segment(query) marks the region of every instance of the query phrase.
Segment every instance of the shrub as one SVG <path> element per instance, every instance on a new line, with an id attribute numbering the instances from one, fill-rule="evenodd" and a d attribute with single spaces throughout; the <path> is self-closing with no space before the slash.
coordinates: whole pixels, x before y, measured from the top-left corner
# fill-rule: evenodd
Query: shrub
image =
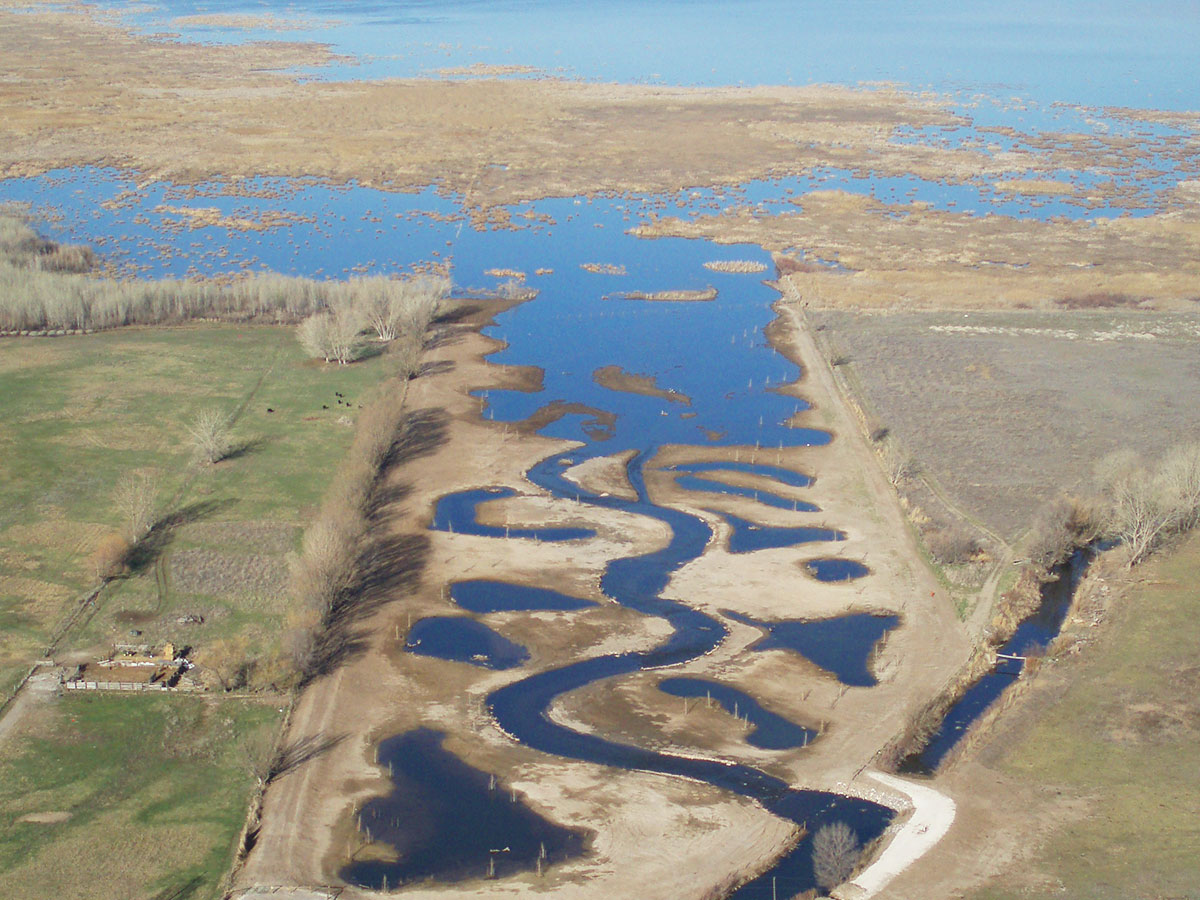
<path id="1" fill-rule="evenodd" d="M 951 525 L 934 529 L 925 534 L 925 543 L 934 559 L 940 564 L 951 565 L 965 562 L 979 549 L 977 541 L 966 528 L 960 525 Z"/>
<path id="2" fill-rule="evenodd" d="M 1121 451 L 1104 458 L 1096 467 L 1101 490 L 1100 514 L 1104 532 L 1128 547 L 1128 567 L 1134 566 L 1152 552 L 1170 535 L 1187 532 L 1200 523 L 1200 443 L 1173 447 L 1155 466 L 1147 467 L 1132 451 Z"/>
<path id="3" fill-rule="evenodd" d="M 156 520 L 156 505 L 158 485 L 156 476 L 146 473 L 131 473 L 122 478 L 114 491 L 113 504 L 124 520 L 125 536 L 131 545 L 135 545 L 148 534 Z"/>
<path id="4" fill-rule="evenodd" d="M 99 579 L 108 580 L 124 574 L 128 571 L 128 561 L 134 545 L 122 535 L 115 532 L 102 537 L 89 559 L 93 574 Z"/>

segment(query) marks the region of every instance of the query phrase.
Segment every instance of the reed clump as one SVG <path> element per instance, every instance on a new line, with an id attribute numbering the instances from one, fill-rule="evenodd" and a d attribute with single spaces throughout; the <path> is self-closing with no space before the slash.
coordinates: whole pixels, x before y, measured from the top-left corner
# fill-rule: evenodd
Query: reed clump
<path id="1" fill-rule="evenodd" d="M 352 309 L 355 335 L 371 327 L 379 330 L 380 340 L 392 340 L 400 330 L 423 332 L 436 314 L 439 302 L 449 290 L 449 279 L 426 275 L 402 279 L 383 276 L 359 277 L 336 283 L 264 272 L 230 279 L 135 281 L 102 277 L 96 272 L 97 258 L 92 248 L 54 243 L 38 235 L 21 209 L 11 206 L 0 207 L 0 334 L 39 334 L 104 330 L 126 326 L 170 324 L 202 319 L 290 324 L 329 310 Z"/>

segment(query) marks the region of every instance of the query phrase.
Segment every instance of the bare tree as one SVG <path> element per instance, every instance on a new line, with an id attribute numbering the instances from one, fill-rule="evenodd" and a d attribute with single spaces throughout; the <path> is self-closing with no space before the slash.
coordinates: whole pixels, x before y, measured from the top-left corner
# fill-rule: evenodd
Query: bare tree
<path id="1" fill-rule="evenodd" d="M 337 304 L 302 321 L 297 332 L 297 337 L 301 344 L 310 355 L 322 357 L 327 363 L 335 361 L 341 365 L 346 365 L 359 357 L 363 349 L 362 332 L 365 324 L 362 315 L 347 298 L 341 298 Z"/>
<path id="2" fill-rule="evenodd" d="M 849 825 L 839 821 L 822 826 L 814 835 L 812 847 L 814 876 L 818 885 L 828 891 L 847 880 L 853 872 L 861 852 L 857 836 Z"/>
<path id="3" fill-rule="evenodd" d="M 1200 443 L 1172 448 L 1153 469 L 1143 465 L 1138 457 L 1128 451 L 1121 451 L 1104 458 L 1096 467 L 1104 500 L 1105 531 L 1128 548 L 1128 565 L 1133 567 L 1156 549 L 1162 541 L 1172 534 L 1188 531 L 1200 523 Z"/>
<path id="4" fill-rule="evenodd" d="M 918 470 L 916 459 L 893 440 L 889 440 L 884 447 L 883 454 L 885 469 L 891 485 L 898 486 L 916 475 Z"/>
<path id="5" fill-rule="evenodd" d="M 1159 468 L 1159 473 L 1163 483 L 1163 488 L 1172 499 L 1177 509 L 1177 528 L 1181 531 L 1189 531 L 1200 524 L 1200 442 L 1174 447 L 1165 456 Z"/>
<path id="6" fill-rule="evenodd" d="M 345 365 L 358 358 L 362 350 L 363 344 L 360 338 L 363 330 L 363 321 L 359 314 L 350 303 L 331 309 L 329 316 L 329 343 L 333 358 L 341 365 Z"/>
<path id="7" fill-rule="evenodd" d="M 139 472 L 127 474 L 119 481 L 113 495 L 113 505 L 123 518 L 126 537 L 131 544 L 135 544 L 142 540 L 150 530 L 156 519 L 156 506 L 158 486 L 158 479 L 153 473 Z"/>
<path id="8" fill-rule="evenodd" d="M 449 292 L 451 284 L 449 278 L 441 276 L 424 275 L 415 277 L 410 281 L 403 305 L 402 320 L 404 331 L 417 338 L 423 336 L 439 312 L 442 302 Z"/>
<path id="9" fill-rule="evenodd" d="M 308 317 L 301 322 L 297 330 L 297 337 L 302 346 L 310 355 L 323 358 L 327 364 L 333 356 L 329 333 L 329 317 L 326 313 L 322 312 Z"/>
<path id="10" fill-rule="evenodd" d="M 397 376 L 408 381 L 419 373 L 421 364 L 422 344 L 420 340 L 411 335 L 406 334 L 402 340 L 395 343 L 392 355 Z"/>
<path id="11" fill-rule="evenodd" d="M 405 288 L 402 282 L 377 277 L 368 279 L 353 279 L 350 283 L 350 289 L 360 313 L 368 326 L 375 331 L 380 342 L 389 342 L 395 340 L 399 333 L 403 299 Z"/>
<path id="12" fill-rule="evenodd" d="M 230 416 L 216 408 L 207 408 L 198 413 L 187 427 L 194 449 L 201 460 L 209 464 L 215 463 L 225 458 L 230 452 L 232 448 L 230 437 Z"/>

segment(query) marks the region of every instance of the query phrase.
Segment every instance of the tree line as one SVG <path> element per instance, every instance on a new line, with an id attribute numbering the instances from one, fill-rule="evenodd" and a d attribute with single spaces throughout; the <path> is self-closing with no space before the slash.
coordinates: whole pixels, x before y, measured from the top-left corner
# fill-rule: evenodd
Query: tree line
<path id="1" fill-rule="evenodd" d="M 205 318 L 239 321 L 252 320 L 291 323 L 322 314 L 310 327 L 321 355 L 344 363 L 352 357 L 358 337 L 365 328 L 377 328 L 381 340 L 395 340 L 401 328 L 420 334 L 437 311 L 424 315 L 431 301 L 414 298 L 435 293 L 439 301 L 449 289 L 448 279 L 423 276 L 406 279 L 377 276 L 358 277 L 343 281 L 325 281 L 268 273 L 251 274 L 232 280 L 204 279 L 119 280 L 95 276 L 97 257 L 90 247 L 60 244 L 39 236 L 18 208 L 0 206 L 0 333 L 31 333 L 95 331 L 133 325 L 156 325 Z"/>

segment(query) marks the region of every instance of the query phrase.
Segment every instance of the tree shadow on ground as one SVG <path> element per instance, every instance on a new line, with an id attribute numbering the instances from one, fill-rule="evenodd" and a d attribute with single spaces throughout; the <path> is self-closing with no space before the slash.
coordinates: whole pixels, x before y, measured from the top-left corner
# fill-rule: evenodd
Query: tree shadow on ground
<path id="1" fill-rule="evenodd" d="M 157 520 L 142 539 L 130 550 L 126 561 L 131 572 L 137 574 L 142 573 L 156 562 L 171 544 L 179 528 L 209 517 L 235 502 L 232 498 L 206 500 L 186 505 L 166 514 Z"/>
<path id="2" fill-rule="evenodd" d="M 168 887 L 153 896 L 150 900 L 190 900 L 198 895 L 197 893 L 204 883 L 204 879 L 200 876 L 195 876 L 181 885 Z"/>
<path id="3" fill-rule="evenodd" d="M 221 461 L 236 460 L 259 451 L 267 445 L 267 441 L 261 437 L 256 437 L 239 442 L 231 446 L 229 450 L 222 456 Z"/>
<path id="4" fill-rule="evenodd" d="M 308 762 L 324 754 L 344 741 L 348 735 L 342 734 L 336 735 L 314 734 L 283 743 L 273 759 L 266 779 L 268 783 L 299 768 Z"/>
<path id="5" fill-rule="evenodd" d="M 372 539 L 359 555 L 355 583 L 341 593 L 325 618 L 324 628 L 313 639 L 305 669 L 304 682 L 329 674 L 368 650 L 370 633 L 361 623 L 385 604 L 416 588 L 426 561 L 430 542 L 425 534 L 407 535 L 382 534 Z"/>
<path id="6" fill-rule="evenodd" d="M 390 469 L 434 452 L 446 439 L 449 422 L 449 416 L 442 407 L 417 410 L 405 416 L 397 430 L 397 434 L 381 465 L 381 473 L 385 475 Z"/>

